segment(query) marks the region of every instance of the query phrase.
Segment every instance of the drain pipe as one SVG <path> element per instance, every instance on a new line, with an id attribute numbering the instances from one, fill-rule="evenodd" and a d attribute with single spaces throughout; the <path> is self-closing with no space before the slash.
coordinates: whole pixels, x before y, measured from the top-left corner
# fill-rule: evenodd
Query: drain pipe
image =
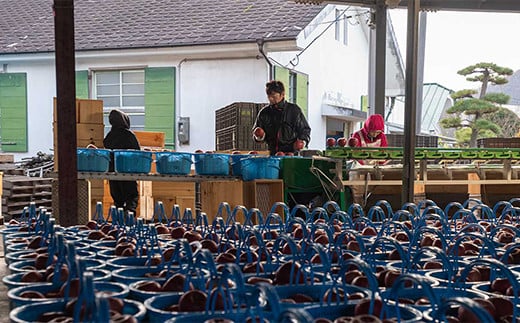
<path id="1" fill-rule="evenodd" d="M 267 63 L 269 67 L 269 80 L 273 80 L 273 65 L 269 59 L 266 55 L 264 51 L 264 40 L 262 39 L 257 39 L 257 43 L 259 51 L 262 55 Z"/>
<path id="2" fill-rule="evenodd" d="M 182 115 L 181 106 L 181 68 L 182 64 L 186 62 L 189 59 L 185 58 L 184 57 L 177 65 L 177 71 L 176 88 L 177 86 L 176 93 L 176 97 L 175 118 L 174 124 L 175 130 L 175 137 L 174 141 L 176 145 L 176 147 L 180 147 L 181 145 L 179 140 L 178 139 L 178 123 L 179 119 Z"/>

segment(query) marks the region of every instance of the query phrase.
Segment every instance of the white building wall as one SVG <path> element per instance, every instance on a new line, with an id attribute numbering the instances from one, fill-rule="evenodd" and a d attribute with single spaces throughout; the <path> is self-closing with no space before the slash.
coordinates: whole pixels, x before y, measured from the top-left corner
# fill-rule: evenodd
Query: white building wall
<path id="1" fill-rule="evenodd" d="M 328 14 L 317 19 L 311 24 L 320 24 L 306 39 L 303 31 L 298 43 L 300 47 L 305 48 L 312 40 L 317 39 L 295 60 L 297 52 L 289 52 L 273 54 L 273 58 L 287 68 L 292 68 L 296 71 L 309 75 L 309 110 L 308 120 L 312 129 L 309 149 L 325 149 L 326 143 L 326 118 L 321 115 L 322 105 L 328 101 L 326 97 L 340 98 L 344 106 L 352 109 L 361 110 L 361 96 L 368 94 L 368 67 L 369 61 L 368 52 L 369 46 L 367 38 L 362 26 L 365 22 L 366 16 L 356 16 L 363 13 L 366 9 L 353 8 L 346 11 L 344 15 L 356 17 L 349 18 L 348 41 L 347 45 L 343 44 L 342 35 L 339 41 L 335 39 L 335 29 L 332 25 L 323 35 L 319 36 L 322 31 L 335 19 L 335 9 L 344 10 L 347 6 L 335 6 L 329 5 L 326 10 Z M 290 63 L 299 62 L 294 66 Z"/>
<path id="2" fill-rule="evenodd" d="M 269 79 L 267 64 L 258 51 L 256 44 L 231 47 L 222 46 L 209 46 L 192 54 L 189 49 L 164 49 L 132 50 L 76 53 L 76 70 L 112 68 L 135 68 L 171 66 L 176 68 L 176 99 L 177 117 L 190 117 L 190 145 L 178 146 L 180 151 L 215 150 L 215 110 L 235 102 L 266 102 L 265 83 Z M 339 41 L 334 39 L 334 25 L 320 35 L 335 18 L 335 8 L 342 10 L 348 7 L 329 5 L 317 19 L 301 32 L 298 42 L 300 48 L 308 48 L 295 59 L 298 52 L 270 52 L 269 56 L 284 66 L 309 76 L 308 117 L 312 130 L 310 149 L 324 149 L 326 137 L 326 118 L 321 115 L 322 105 L 332 97 L 341 101 L 344 107 L 360 110 L 361 96 L 368 93 L 368 41 L 366 31 L 366 9 L 350 7 L 344 14 L 349 16 L 349 37 L 347 46 L 343 44 L 342 37 Z M 53 98 L 56 94 L 54 54 L 44 54 L 37 60 L 17 57 L 10 61 L 7 57 L 1 62 L 8 64 L 7 72 L 27 72 L 29 152 L 15 154 L 16 160 L 34 155 L 39 151 L 50 152 L 53 146 L 52 120 L 53 116 Z M 230 60 L 229 55 L 241 56 Z"/>

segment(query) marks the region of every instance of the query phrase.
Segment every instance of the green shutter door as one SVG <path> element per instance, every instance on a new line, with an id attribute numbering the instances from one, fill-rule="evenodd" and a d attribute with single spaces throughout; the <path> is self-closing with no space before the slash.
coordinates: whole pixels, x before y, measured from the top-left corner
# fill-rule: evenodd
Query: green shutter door
<path id="1" fill-rule="evenodd" d="M 161 68 L 149 68 L 145 69 L 145 130 L 150 131 L 159 131 L 165 133 L 165 138 L 166 148 L 171 149 L 175 148 L 175 85 L 175 68 L 171 67 L 165 67 Z"/>
<path id="2" fill-rule="evenodd" d="M 297 94 L 296 103 L 302 110 L 305 116 L 308 117 L 308 76 L 304 74 L 299 74 L 299 72 L 296 76 L 296 92 Z"/>
<path id="3" fill-rule="evenodd" d="M 89 98 L 88 77 L 88 73 L 87 69 L 82 71 L 76 71 L 75 83 L 76 91 L 76 97 L 80 99 L 87 99 Z"/>
<path id="4" fill-rule="evenodd" d="M 0 129 L 1 147 L 3 152 L 27 152 L 27 89 L 26 82 L 27 78 L 26 73 L 0 73 Z"/>
<path id="5" fill-rule="evenodd" d="M 287 101 L 291 101 L 292 98 L 288 97 L 290 96 L 290 91 L 288 91 L 290 82 L 289 77 L 290 79 L 290 74 L 288 69 L 282 67 L 276 66 L 275 67 L 274 72 L 275 70 L 274 76 L 275 80 L 280 81 L 284 84 L 286 91 L 286 96 Z"/>

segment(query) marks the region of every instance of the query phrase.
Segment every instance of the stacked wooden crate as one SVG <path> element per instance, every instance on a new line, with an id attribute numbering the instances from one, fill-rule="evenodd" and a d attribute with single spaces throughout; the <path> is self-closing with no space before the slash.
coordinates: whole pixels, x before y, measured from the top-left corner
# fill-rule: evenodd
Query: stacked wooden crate
<path id="1" fill-rule="evenodd" d="M 2 183 L 2 213 L 6 220 L 19 217 L 22 214 L 24 207 L 29 206 L 30 202 L 35 202 L 38 207 L 44 207 L 50 212 L 52 212 L 52 179 L 48 178 L 35 177 L 31 177 L 20 175 L 4 175 Z"/>
<path id="2" fill-rule="evenodd" d="M 77 147 L 84 148 L 89 145 L 93 145 L 99 148 L 103 148 L 104 131 L 103 110 L 103 100 L 76 99 L 76 119 Z M 88 220 L 93 214 L 97 201 L 103 202 L 105 194 L 105 186 L 103 180 L 90 180 L 88 184 L 91 187 L 85 191 L 83 182 L 78 184 L 78 217 L 81 221 Z M 53 122 L 54 144 L 55 171 L 58 171 L 58 146 L 57 111 L 57 102 L 55 97 L 54 102 L 54 117 Z M 59 217 L 57 194 L 57 186 L 56 182 L 53 186 L 53 196 L 54 216 Z"/>

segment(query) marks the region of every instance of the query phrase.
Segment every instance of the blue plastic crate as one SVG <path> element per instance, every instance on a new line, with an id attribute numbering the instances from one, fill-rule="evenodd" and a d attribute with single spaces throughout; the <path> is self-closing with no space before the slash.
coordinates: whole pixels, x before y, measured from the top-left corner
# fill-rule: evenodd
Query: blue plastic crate
<path id="1" fill-rule="evenodd" d="M 248 157 L 240 160 L 241 166 L 242 177 L 244 181 L 249 181 L 257 179 L 278 179 L 280 175 L 280 158 L 274 157 Z"/>
<path id="2" fill-rule="evenodd" d="M 110 156 L 111 151 L 106 149 L 79 148 L 77 150 L 77 170 L 81 172 L 107 172 L 109 168 Z"/>
<path id="3" fill-rule="evenodd" d="M 240 176 L 242 175 L 241 164 L 240 160 L 244 158 L 246 158 L 250 156 L 251 155 L 243 154 L 232 154 L 230 158 L 231 158 L 232 174 L 235 176 Z"/>
<path id="4" fill-rule="evenodd" d="M 152 152 L 147 151 L 133 150 L 114 150 L 115 171 L 121 173 L 149 173 L 151 169 L 152 157 Z"/>
<path id="5" fill-rule="evenodd" d="M 199 153 L 194 155 L 195 163 L 195 168 L 196 174 L 201 175 L 229 175 L 230 161 L 230 155 L 226 154 L 204 153 Z"/>
<path id="6" fill-rule="evenodd" d="M 156 159 L 157 173 L 161 174 L 186 175 L 190 173 L 191 167 L 193 162 L 191 153 L 179 152 L 155 152 Z"/>

